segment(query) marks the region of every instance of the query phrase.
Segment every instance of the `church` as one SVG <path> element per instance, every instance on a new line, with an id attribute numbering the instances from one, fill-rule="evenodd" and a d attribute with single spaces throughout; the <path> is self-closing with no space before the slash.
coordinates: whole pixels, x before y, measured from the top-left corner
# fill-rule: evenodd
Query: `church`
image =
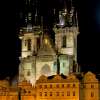
<path id="1" fill-rule="evenodd" d="M 91 72 L 83 73 L 81 72 L 80 67 L 77 63 L 77 37 L 79 34 L 78 20 L 77 15 L 77 11 L 71 2 L 70 7 L 64 6 L 63 10 L 59 10 L 59 21 L 54 23 L 53 27 L 54 35 L 54 40 L 53 40 L 48 32 L 48 29 L 45 27 L 44 29 L 43 19 L 42 15 L 40 19 L 42 23 L 38 23 L 38 13 L 36 8 L 35 17 L 35 22 L 36 23 L 32 24 L 32 13 L 29 11 L 27 12 L 25 20 L 26 20 L 26 26 L 20 28 L 19 37 L 21 41 L 21 56 L 19 57 L 20 61 L 19 68 L 19 72 L 17 76 L 16 82 L 13 81 L 11 85 L 8 79 L 2 80 L 0 82 L 0 100 L 48 100 L 46 99 L 53 100 L 100 100 L 100 81 L 96 76 L 96 75 Z M 27 4 L 30 5 L 30 2 L 29 0 Z"/>
<path id="2" fill-rule="evenodd" d="M 36 10 L 35 19 L 35 23 L 33 26 L 31 23 L 32 15 L 29 11 L 26 18 L 27 24 L 27 26 L 26 27 L 22 27 L 20 31 L 19 37 L 21 40 L 22 44 L 20 61 L 19 70 L 19 82 L 23 81 L 24 80 L 30 81 L 33 84 L 35 84 L 35 81 L 42 75 L 50 76 L 52 75 L 56 75 L 57 73 L 67 75 L 70 73 L 74 72 L 78 73 L 79 71 L 79 69 L 77 65 L 77 37 L 79 33 L 78 25 L 77 12 L 73 6 L 69 7 L 71 8 L 65 8 L 60 11 L 59 12 L 59 19 L 58 24 L 56 21 L 53 28 L 54 34 L 55 32 L 54 39 L 54 40 L 51 38 L 48 32 L 48 29 L 44 28 L 43 23 L 42 16 L 41 19 L 41 24 L 38 24 L 38 15 Z M 58 64 L 59 62 L 59 66 Z"/>

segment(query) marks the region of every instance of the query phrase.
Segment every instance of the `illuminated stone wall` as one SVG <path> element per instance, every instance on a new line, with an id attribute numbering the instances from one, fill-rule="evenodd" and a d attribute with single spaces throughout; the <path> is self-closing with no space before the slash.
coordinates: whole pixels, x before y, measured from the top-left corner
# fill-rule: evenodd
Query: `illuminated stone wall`
<path id="1" fill-rule="evenodd" d="M 51 79 L 47 79 L 47 77 L 45 76 L 41 76 L 39 80 L 37 81 L 36 85 L 37 91 L 37 95 L 36 100 L 48 100 L 46 99 L 51 100 L 79 100 L 79 81 L 74 75 L 70 75 L 69 77 L 64 79 L 64 77 L 63 79 L 60 75 L 56 75 Z"/>
<path id="2" fill-rule="evenodd" d="M 70 68 L 70 64 L 72 67 L 73 65 L 72 63 L 74 59 L 77 63 L 77 39 L 78 31 L 78 27 L 63 27 L 65 28 L 62 27 L 58 28 L 54 28 L 55 34 L 55 47 L 58 51 L 59 53 L 63 55 L 67 55 L 67 58 L 70 58 L 65 60 L 67 60 L 68 63 L 69 61 L 69 66 L 66 66 L 66 69 L 70 71 L 67 71 L 67 73 L 61 72 L 64 73 L 66 75 L 67 75 L 71 72 L 73 72 L 72 69 L 74 68 Z M 67 38 L 64 40 L 65 46 L 63 43 L 63 37 Z M 71 58 L 69 57 L 72 56 Z"/>

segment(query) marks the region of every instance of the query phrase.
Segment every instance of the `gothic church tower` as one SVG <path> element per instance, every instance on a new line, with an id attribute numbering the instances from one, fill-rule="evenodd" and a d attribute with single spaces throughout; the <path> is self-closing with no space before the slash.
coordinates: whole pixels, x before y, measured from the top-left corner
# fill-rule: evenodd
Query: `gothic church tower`
<path id="1" fill-rule="evenodd" d="M 20 61 L 19 70 L 19 80 L 20 82 L 24 80 L 26 80 L 33 84 L 34 85 L 36 81 L 41 75 L 45 75 L 48 76 L 53 75 L 57 73 L 57 66 L 55 65 L 56 59 L 56 54 L 54 49 L 51 44 L 49 35 L 44 32 L 43 29 L 43 23 L 41 19 L 41 21 L 42 23 L 38 23 L 39 18 L 38 15 L 38 9 L 36 9 L 35 18 L 35 22 L 32 26 L 32 17 L 33 19 L 32 13 L 28 11 L 26 15 L 27 15 L 26 20 L 26 26 L 21 28 L 19 37 L 21 40 L 22 44 Z M 27 4 L 30 4 L 30 1 L 28 1 L 29 3 Z M 37 0 L 36 0 L 36 4 L 37 2 Z"/>
<path id="2" fill-rule="evenodd" d="M 65 7 L 61 10 L 59 12 L 59 23 L 55 23 L 54 27 L 55 35 L 55 47 L 59 54 L 60 66 L 60 73 L 65 74 L 63 75 L 68 75 L 70 73 L 79 71 L 78 70 L 78 66 L 74 66 L 75 63 L 77 63 L 77 35 L 79 34 L 78 25 L 77 12 L 75 8 L 73 7 L 72 2 L 71 0 L 68 4 L 68 8 L 65 3 Z"/>
<path id="3" fill-rule="evenodd" d="M 77 67 L 72 67 L 74 66 L 73 62 L 77 62 L 77 40 L 78 30 L 77 19 L 77 15 L 75 10 L 72 6 L 69 8 L 65 8 L 61 11 L 59 11 L 59 23 L 56 23 L 53 29 L 54 29 L 55 33 L 55 45 L 52 45 L 50 36 L 49 35 L 46 30 L 47 29 L 43 29 L 43 21 L 42 19 L 40 24 L 38 20 L 42 18 L 41 17 L 39 18 L 38 16 L 39 12 L 37 8 L 36 7 L 35 14 L 36 15 L 32 15 L 32 12 L 30 8 L 28 11 L 27 9 L 26 18 L 26 26 L 21 28 L 20 32 L 19 37 L 21 40 L 21 53 L 19 69 L 19 82 L 26 80 L 33 84 L 34 86 L 37 79 L 38 80 L 41 75 L 49 76 L 63 73 L 61 74 L 67 75 L 72 72 L 77 72 Z M 27 4 L 31 9 L 30 5 L 31 5 L 31 0 L 27 0 Z M 34 23 L 33 25 L 32 19 L 34 19 Z M 37 4 L 37 0 L 36 1 L 36 6 Z M 59 61 L 59 65 L 58 63 Z"/>

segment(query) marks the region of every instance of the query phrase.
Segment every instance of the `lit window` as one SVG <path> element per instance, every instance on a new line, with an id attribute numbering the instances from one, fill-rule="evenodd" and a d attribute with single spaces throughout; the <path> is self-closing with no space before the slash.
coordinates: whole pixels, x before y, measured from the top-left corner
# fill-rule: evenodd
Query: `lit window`
<path id="1" fill-rule="evenodd" d="M 44 40 L 46 45 L 48 43 L 48 39 L 47 38 Z"/>
<path id="2" fill-rule="evenodd" d="M 59 96 L 59 92 L 56 92 L 56 95 Z"/>
<path id="3" fill-rule="evenodd" d="M 75 96 L 75 91 L 73 91 L 73 96 Z"/>
<path id="4" fill-rule="evenodd" d="M 94 97 L 94 92 L 91 92 L 91 97 Z"/>
<path id="5" fill-rule="evenodd" d="M 40 92 L 40 96 L 42 96 L 42 92 Z"/>
<path id="6" fill-rule="evenodd" d="M 70 96 L 70 92 L 68 90 L 67 92 L 67 96 Z"/>
<path id="7" fill-rule="evenodd" d="M 52 96 L 52 92 L 50 92 L 50 96 Z"/>
<path id="8" fill-rule="evenodd" d="M 26 91 L 27 90 L 23 89 L 23 93 L 26 93 Z"/>
<path id="9" fill-rule="evenodd" d="M 27 45 L 27 41 L 25 39 L 25 47 Z"/>
<path id="10" fill-rule="evenodd" d="M 47 96 L 47 92 L 45 92 L 45 96 Z"/>

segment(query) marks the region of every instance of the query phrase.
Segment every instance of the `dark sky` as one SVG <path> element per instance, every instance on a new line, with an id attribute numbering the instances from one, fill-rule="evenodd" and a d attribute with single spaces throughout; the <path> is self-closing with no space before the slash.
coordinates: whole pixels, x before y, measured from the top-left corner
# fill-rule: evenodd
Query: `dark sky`
<path id="1" fill-rule="evenodd" d="M 100 41 L 99 37 L 100 31 L 100 4 L 99 0 L 76 0 L 76 6 L 78 10 L 79 20 L 80 34 L 78 37 L 78 62 L 82 67 L 82 71 L 92 70 L 92 71 L 96 72 L 100 72 L 100 67 L 99 58 L 98 58 L 100 54 L 100 44 L 99 46 Z M 16 4 L 13 0 L 10 3 L 10 1 L 1 3 L 0 4 L 3 5 L 0 10 L 1 10 L 0 19 L 1 30 L 0 33 L 1 37 L 0 42 L 0 77 L 3 78 L 9 75 L 11 77 L 18 73 L 18 57 L 20 53 L 19 50 L 20 45 L 17 34 L 19 32 L 17 32 L 20 25 L 22 25 L 23 20 L 19 20 L 19 12 L 24 11 L 24 0 L 16 0 Z M 53 21 L 52 17 L 48 17 L 50 16 L 52 12 L 52 8 L 54 8 L 58 9 L 62 8 L 63 2 L 63 0 L 40 0 L 41 2 L 40 9 L 41 7 L 41 15 L 42 13 L 45 17 L 47 22 L 49 18 L 51 23 Z"/>

